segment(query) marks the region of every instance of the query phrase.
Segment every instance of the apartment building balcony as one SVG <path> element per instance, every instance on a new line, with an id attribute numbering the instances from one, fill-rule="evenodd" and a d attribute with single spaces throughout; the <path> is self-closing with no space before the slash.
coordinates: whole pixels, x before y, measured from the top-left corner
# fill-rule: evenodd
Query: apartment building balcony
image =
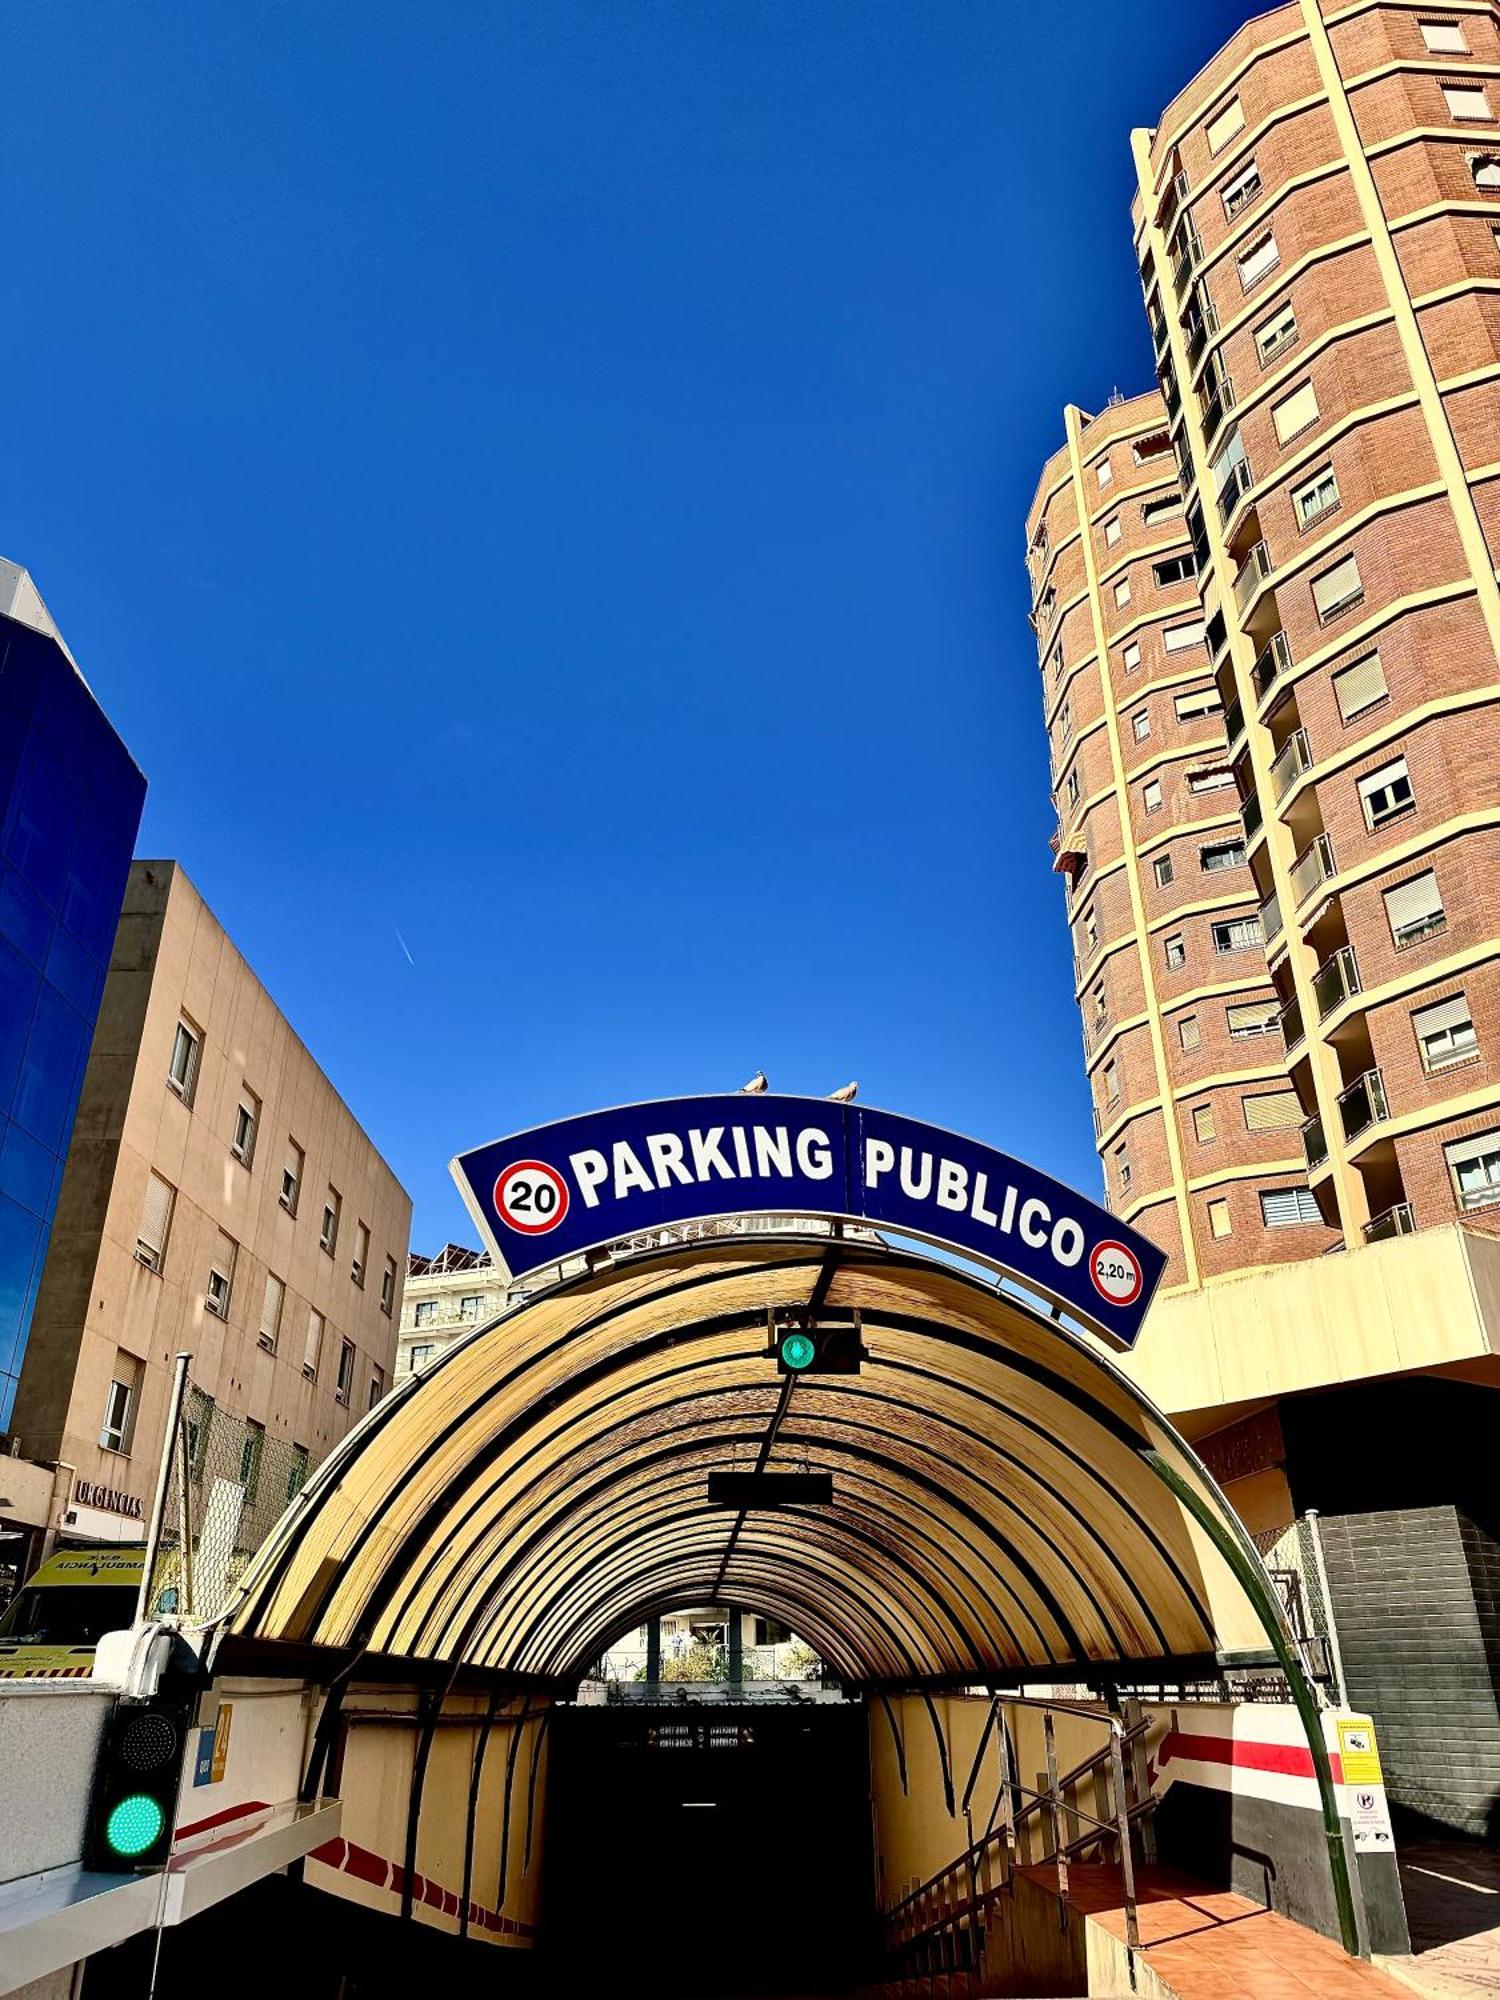
<path id="1" fill-rule="evenodd" d="M 1253 483 L 1253 475 L 1248 457 L 1241 457 L 1234 462 L 1216 492 L 1221 522 L 1227 526 L 1241 500 Z"/>
<path id="2" fill-rule="evenodd" d="M 1379 1068 L 1371 1068 L 1358 1077 L 1337 1098 L 1345 1139 L 1353 1140 L 1372 1126 L 1389 1118 L 1389 1108 L 1382 1076 Z"/>
<path id="3" fill-rule="evenodd" d="M 1211 299 L 1201 294 L 1191 302 L 1184 316 L 1184 325 L 1187 338 L 1187 357 L 1190 365 L 1195 367 L 1210 337 L 1218 331 L 1219 323 Z"/>
<path id="4" fill-rule="evenodd" d="M 1260 906 L 1260 918 L 1262 927 L 1263 941 L 1268 945 L 1282 933 L 1283 922 L 1278 895 L 1274 892 Z"/>
<path id="5" fill-rule="evenodd" d="M 1316 1114 L 1305 1121 L 1301 1129 L 1306 1161 L 1310 1170 L 1319 1167 L 1328 1160 L 1328 1150 L 1321 1115 Z"/>
<path id="6" fill-rule="evenodd" d="M 1237 697 L 1224 710 L 1224 723 L 1227 747 L 1233 748 L 1244 735 L 1244 715 L 1241 703 Z"/>
<path id="7" fill-rule="evenodd" d="M 1187 198 L 1189 191 L 1188 177 L 1185 171 L 1178 171 L 1168 184 L 1162 195 L 1157 225 L 1163 234 L 1168 234 L 1180 208 Z"/>
<path id="8" fill-rule="evenodd" d="M 1251 841 L 1261 832 L 1263 825 L 1263 814 L 1257 792 L 1252 791 L 1242 799 L 1240 809 L 1247 842 Z"/>
<path id="9" fill-rule="evenodd" d="M 1312 978 L 1312 989 L 1319 1011 L 1319 1020 L 1324 1020 L 1343 1002 L 1362 989 L 1353 948 L 1346 945 L 1336 951 L 1318 967 Z"/>
<path id="10" fill-rule="evenodd" d="M 1408 1201 L 1394 1205 L 1375 1217 L 1363 1226 L 1363 1234 L 1366 1241 L 1375 1242 L 1415 1233 L 1416 1227 L 1412 1206 Z"/>
<path id="11" fill-rule="evenodd" d="M 1269 576 L 1272 566 L 1267 545 L 1262 538 L 1252 546 L 1234 577 L 1234 593 L 1237 606 L 1243 616 L 1258 593 L 1265 578 Z"/>
<path id="12" fill-rule="evenodd" d="M 1252 685 L 1258 699 L 1263 699 L 1277 679 L 1286 672 L 1292 663 L 1288 641 L 1283 631 L 1278 631 L 1270 638 L 1257 657 L 1252 668 Z"/>
<path id="13" fill-rule="evenodd" d="M 1202 424 L 1206 441 L 1211 446 L 1223 424 L 1225 417 L 1235 406 L 1235 392 L 1232 378 L 1226 375 L 1221 378 L 1212 393 L 1202 403 Z"/>
<path id="14" fill-rule="evenodd" d="M 1180 300 L 1185 300 L 1191 288 L 1194 273 L 1202 255 L 1202 244 L 1195 226 L 1188 217 L 1182 235 L 1183 246 L 1174 263 L 1173 270 L 1173 284 Z"/>
<path id="15" fill-rule="evenodd" d="M 1279 1019 L 1285 1047 L 1289 1054 L 1306 1038 L 1299 1001 L 1295 997 L 1280 1009 Z"/>
<path id="16" fill-rule="evenodd" d="M 1334 875 L 1336 866 L 1330 839 L 1326 834 L 1320 834 L 1302 850 L 1293 862 L 1289 872 L 1291 888 L 1297 905 L 1305 901 L 1317 886 Z"/>
<path id="17" fill-rule="evenodd" d="M 1311 767 L 1312 761 L 1305 730 L 1298 728 L 1288 739 L 1270 766 L 1269 775 L 1274 802 L 1280 802 L 1295 783 Z"/>

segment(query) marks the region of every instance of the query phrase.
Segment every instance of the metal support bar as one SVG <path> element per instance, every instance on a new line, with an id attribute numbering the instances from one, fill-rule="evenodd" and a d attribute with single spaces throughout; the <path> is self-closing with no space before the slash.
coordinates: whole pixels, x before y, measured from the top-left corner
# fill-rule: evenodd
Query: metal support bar
<path id="1" fill-rule="evenodd" d="M 1062 1841 L 1057 1784 L 1058 1779 L 1053 1718 L 1050 1709 L 1044 1712 L 1044 1738 L 1046 1754 L 1046 1792 L 1059 1895 L 1060 1928 L 1066 1933 L 1067 1927 L 1068 1864 Z"/>
<path id="2" fill-rule="evenodd" d="M 1110 1778 L 1117 1833 L 1124 1899 L 1127 1948 L 1133 1953 L 1139 1948 L 1139 1940 L 1131 1827 L 1126 1787 L 1124 1749 L 1121 1733 L 1112 1728 L 1110 1738 Z"/>
<path id="3" fill-rule="evenodd" d="M 177 1429 L 184 1399 L 188 1366 L 192 1356 L 180 1351 L 175 1357 L 174 1374 L 148 1531 L 134 1622 L 140 1624 L 146 1620 L 151 1602 L 152 1576 L 159 1548 Z"/>

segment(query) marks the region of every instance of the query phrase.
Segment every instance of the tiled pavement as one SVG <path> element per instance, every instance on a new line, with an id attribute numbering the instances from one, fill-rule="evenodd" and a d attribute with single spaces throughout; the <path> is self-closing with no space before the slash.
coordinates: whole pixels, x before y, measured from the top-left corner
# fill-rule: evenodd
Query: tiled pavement
<path id="1" fill-rule="evenodd" d="M 1460 1842 L 1413 1842 L 1400 1845 L 1398 1856 L 1414 1955 L 1382 1962 L 1408 1986 L 1434 2000 L 1491 2000 L 1500 1994 L 1500 1848 Z"/>

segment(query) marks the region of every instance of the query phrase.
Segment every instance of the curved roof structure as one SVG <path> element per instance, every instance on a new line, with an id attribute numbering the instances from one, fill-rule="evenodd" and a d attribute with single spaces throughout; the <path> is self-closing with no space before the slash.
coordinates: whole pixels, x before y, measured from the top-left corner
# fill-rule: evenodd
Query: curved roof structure
<path id="1" fill-rule="evenodd" d="M 973 1681 L 1268 1656 L 1267 1636 L 1233 1571 L 1146 1455 L 1159 1454 L 1244 1544 L 1226 1504 L 1182 1440 L 1098 1348 L 1019 1300 L 933 1260 L 850 1239 L 757 1236 L 661 1249 L 545 1293 L 456 1344 L 373 1411 L 321 1468 L 255 1558 L 229 1626 L 231 1638 L 347 1648 L 402 1660 L 462 1664 L 565 1685 L 642 1617 L 692 1603 L 728 1601 L 793 1625 L 849 1683 Z M 858 1375 L 781 1376 L 766 1349 L 775 1314 L 861 1315 L 866 1358 Z M 833 1503 L 737 1514 L 708 1500 L 709 1472 L 752 1469 L 829 1472 Z"/>

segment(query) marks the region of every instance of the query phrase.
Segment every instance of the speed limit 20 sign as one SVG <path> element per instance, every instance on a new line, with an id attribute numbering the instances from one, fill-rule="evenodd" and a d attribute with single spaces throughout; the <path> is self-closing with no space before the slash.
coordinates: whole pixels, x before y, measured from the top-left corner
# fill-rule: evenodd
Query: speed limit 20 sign
<path id="1" fill-rule="evenodd" d="M 511 1163 L 497 1177 L 494 1188 L 494 1203 L 499 1216 L 506 1225 L 518 1232 L 529 1235 L 544 1234 L 559 1225 L 569 1209 L 569 1192 L 567 1184 L 556 1168 L 538 1160 L 522 1160 Z"/>

